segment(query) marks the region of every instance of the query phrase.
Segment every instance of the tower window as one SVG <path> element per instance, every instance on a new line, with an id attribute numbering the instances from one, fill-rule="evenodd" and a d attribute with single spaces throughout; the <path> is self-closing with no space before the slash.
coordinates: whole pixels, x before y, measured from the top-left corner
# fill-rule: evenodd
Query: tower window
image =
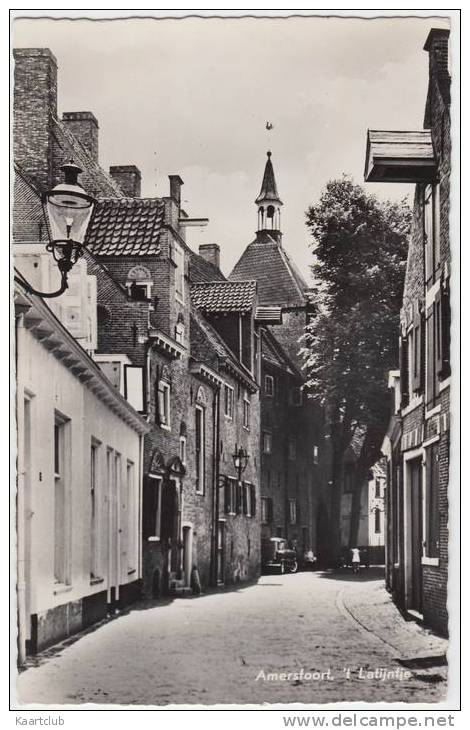
<path id="1" fill-rule="evenodd" d="M 270 205 L 267 208 L 267 217 L 269 218 L 273 218 L 274 216 L 275 210 L 274 206 Z"/>

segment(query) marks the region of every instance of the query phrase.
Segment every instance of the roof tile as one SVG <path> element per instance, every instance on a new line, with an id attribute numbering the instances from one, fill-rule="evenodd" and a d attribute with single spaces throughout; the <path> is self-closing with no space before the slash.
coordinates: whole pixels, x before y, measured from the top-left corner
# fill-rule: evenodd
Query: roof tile
<path id="1" fill-rule="evenodd" d="M 251 280 L 233 282 L 227 281 L 217 281 L 194 284 L 191 287 L 191 298 L 194 305 L 203 312 L 246 312 L 252 309 L 256 293 L 256 282 Z"/>
<path id="2" fill-rule="evenodd" d="M 160 250 L 159 240 L 164 220 L 164 202 L 156 198 L 149 199 L 141 198 L 112 198 L 100 200 L 96 202 L 90 223 L 87 231 L 86 244 L 93 254 L 100 256 L 109 256 L 130 255 L 141 256 L 158 254 Z"/>

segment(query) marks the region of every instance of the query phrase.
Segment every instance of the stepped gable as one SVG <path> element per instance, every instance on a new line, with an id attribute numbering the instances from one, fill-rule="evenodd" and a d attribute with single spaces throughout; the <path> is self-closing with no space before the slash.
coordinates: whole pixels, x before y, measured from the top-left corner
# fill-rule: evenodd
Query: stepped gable
<path id="1" fill-rule="evenodd" d="M 259 242 L 257 238 L 247 247 L 228 278 L 231 282 L 255 278 L 258 285 L 258 295 L 259 303 L 263 305 L 276 305 L 286 307 L 304 307 L 306 303 L 306 298 L 304 293 L 308 287 L 299 271 L 284 249 L 275 240 Z"/>
<path id="2" fill-rule="evenodd" d="M 86 244 L 93 254 L 99 256 L 139 256 L 156 255 L 160 253 L 160 246 L 159 239 L 163 228 L 165 208 L 163 200 L 156 198 L 110 198 L 96 201 L 86 238 Z"/>

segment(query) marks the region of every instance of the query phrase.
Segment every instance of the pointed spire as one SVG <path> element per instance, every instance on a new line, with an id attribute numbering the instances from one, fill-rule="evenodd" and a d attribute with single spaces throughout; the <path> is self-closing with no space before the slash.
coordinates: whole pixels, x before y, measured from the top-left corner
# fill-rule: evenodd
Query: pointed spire
<path id="1" fill-rule="evenodd" d="M 265 167 L 261 190 L 255 202 L 256 204 L 267 203 L 273 203 L 278 205 L 282 205 L 277 188 L 273 166 L 271 160 L 271 150 L 266 153 L 268 158 Z"/>

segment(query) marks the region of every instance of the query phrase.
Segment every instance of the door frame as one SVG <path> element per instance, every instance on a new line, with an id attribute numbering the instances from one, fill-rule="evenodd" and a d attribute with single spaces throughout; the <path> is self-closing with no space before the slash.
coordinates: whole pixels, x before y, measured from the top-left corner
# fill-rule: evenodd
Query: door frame
<path id="1" fill-rule="evenodd" d="M 412 504 L 410 471 L 411 467 L 409 462 L 419 459 L 421 460 L 421 510 L 422 532 L 422 539 L 420 563 L 422 564 L 423 553 L 424 529 L 425 524 L 424 519 L 424 487 L 425 451 L 423 446 L 403 453 L 403 481 L 404 533 L 404 590 L 405 608 L 409 610 L 412 599 L 412 581 L 413 571 L 412 538 L 411 534 L 412 526 L 411 508 Z"/>
<path id="2" fill-rule="evenodd" d="M 181 531 L 182 532 L 181 536 L 183 545 L 182 556 L 182 568 L 185 586 L 189 587 L 191 583 L 191 575 L 193 559 L 193 540 L 194 530 L 193 523 L 189 522 L 182 522 Z M 188 555 L 186 554 L 185 531 L 187 531 L 188 537 Z M 185 569 L 189 563 L 189 570 Z"/>

